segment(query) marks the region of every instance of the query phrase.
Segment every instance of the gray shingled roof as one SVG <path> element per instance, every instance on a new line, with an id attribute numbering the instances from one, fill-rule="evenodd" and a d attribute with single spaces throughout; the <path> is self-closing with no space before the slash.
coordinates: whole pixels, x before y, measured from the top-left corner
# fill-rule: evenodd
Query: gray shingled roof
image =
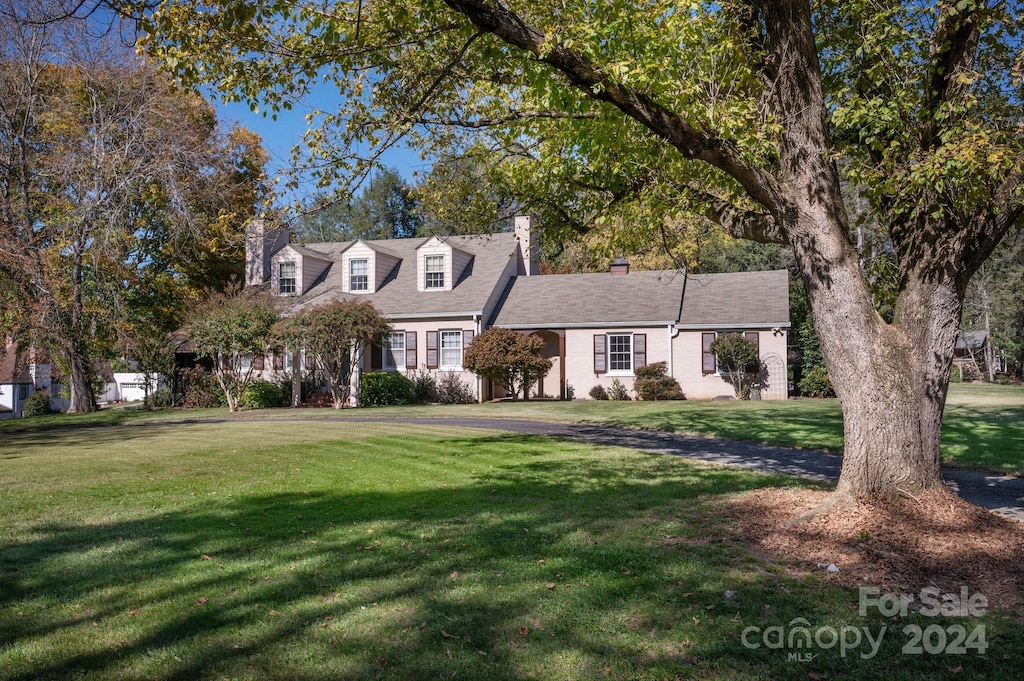
<path id="1" fill-rule="evenodd" d="M 784 270 L 731 273 L 725 274 L 690 274 L 687 278 L 679 326 L 686 328 L 720 328 L 755 326 L 773 326 L 788 327 L 790 323 L 788 289 L 788 272 Z"/>
<path id="2" fill-rule="evenodd" d="M 491 235 L 446 237 L 445 241 L 473 256 L 464 274 L 456 282 L 452 291 L 418 291 L 416 249 L 425 242 L 422 237 L 417 238 L 364 241 L 371 247 L 403 259 L 374 293 L 350 295 L 342 292 L 344 273 L 341 264 L 341 254 L 350 246 L 351 242 L 307 244 L 303 247 L 332 262 L 320 279 L 304 295 L 294 298 L 289 311 L 296 311 L 310 306 L 323 304 L 342 299 L 368 299 L 384 315 L 393 318 L 418 315 L 433 315 L 483 312 L 488 299 L 499 282 L 502 273 L 517 251 L 515 236 L 512 232 Z"/>
<path id="3" fill-rule="evenodd" d="M 673 323 L 678 317 L 685 276 L 677 271 L 654 271 L 650 272 L 632 272 L 618 277 L 609 273 L 555 275 L 518 277 L 509 285 L 490 324 L 505 327 L 526 327 L 648 322 Z"/>

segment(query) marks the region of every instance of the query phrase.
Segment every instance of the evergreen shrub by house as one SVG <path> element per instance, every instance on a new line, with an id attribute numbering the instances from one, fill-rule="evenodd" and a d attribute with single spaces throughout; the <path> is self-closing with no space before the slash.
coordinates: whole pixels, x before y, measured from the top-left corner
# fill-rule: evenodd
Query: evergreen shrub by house
<path id="1" fill-rule="evenodd" d="M 613 380 L 608 392 L 609 398 L 614 401 L 630 401 L 631 399 L 628 389 L 625 386 L 618 378 Z"/>
<path id="2" fill-rule="evenodd" d="M 263 409 L 289 406 L 290 389 L 286 392 L 281 385 L 261 379 L 257 379 L 251 382 L 244 390 L 242 395 L 241 404 L 244 408 L 253 409 Z"/>
<path id="3" fill-rule="evenodd" d="M 172 394 L 170 388 L 164 387 L 150 393 L 145 397 L 144 404 L 145 408 L 149 410 L 170 408 L 172 405 Z"/>
<path id="4" fill-rule="evenodd" d="M 668 400 L 683 400 L 685 397 L 677 380 L 667 374 L 667 362 L 655 362 L 636 369 L 635 373 L 634 390 L 640 399 L 647 401 Z"/>
<path id="5" fill-rule="evenodd" d="M 23 405 L 22 417 L 31 417 L 47 415 L 51 413 L 49 397 L 45 392 L 35 392 L 26 399 Z"/>
<path id="6" fill-rule="evenodd" d="M 411 404 L 415 398 L 413 381 L 407 378 L 403 374 L 395 372 L 371 372 L 360 375 L 360 391 L 359 402 L 361 406 L 397 406 Z"/>

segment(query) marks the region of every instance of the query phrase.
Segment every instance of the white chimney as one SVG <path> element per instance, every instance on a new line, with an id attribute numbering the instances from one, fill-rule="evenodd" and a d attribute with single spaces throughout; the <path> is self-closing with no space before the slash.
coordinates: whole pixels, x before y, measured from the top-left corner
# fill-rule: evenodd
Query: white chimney
<path id="1" fill-rule="evenodd" d="M 247 286 L 262 284 L 270 278 L 270 264 L 272 255 L 287 243 L 289 239 L 287 231 L 282 229 L 267 229 L 262 219 L 253 220 L 246 226 L 245 235 L 245 282 Z"/>
<path id="2" fill-rule="evenodd" d="M 539 274 L 539 237 L 533 233 L 533 217 L 529 215 L 519 215 L 514 218 L 515 237 L 519 246 L 519 260 L 517 271 L 517 276 L 535 276 Z"/>

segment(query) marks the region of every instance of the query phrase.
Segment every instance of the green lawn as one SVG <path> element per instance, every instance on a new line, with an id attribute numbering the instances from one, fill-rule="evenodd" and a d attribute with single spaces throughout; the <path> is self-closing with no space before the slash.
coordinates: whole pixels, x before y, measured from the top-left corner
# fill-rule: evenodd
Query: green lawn
<path id="1" fill-rule="evenodd" d="M 99 417 L 64 423 L 26 421 L 0 428 L 0 679 L 665 679 L 948 678 L 1016 679 L 1024 663 L 1024 625 L 990 615 L 978 620 L 860 618 L 856 594 L 790 572 L 750 554 L 719 509 L 733 494 L 769 484 L 798 483 L 674 458 L 503 433 L 346 422 L 168 423 L 137 414 L 134 420 L 104 425 Z M 745 648 L 740 639 L 745 627 L 787 626 L 802 617 L 813 627 L 868 626 L 875 635 L 888 627 L 879 655 L 863 661 L 867 643 L 843 656 L 838 648 L 819 649 L 813 662 L 787 661 L 786 651 Z M 984 626 L 989 650 L 985 655 L 903 655 L 907 624 Z"/>
<path id="2" fill-rule="evenodd" d="M 843 444 L 842 414 L 837 400 L 794 400 L 779 402 L 694 401 L 674 402 L 507 402 L 476 405 L 419 406 L 336 411 L 331 409 L 284 409 L 259 411 L 259 418 L 289 418 L 336 419 L 340 417 L 421 417 L 516 418 L 565 422 L 585 422 L 695 434 L 738 440 L 841 453 Z M 942 451 L 945 464 L 1024 477 L 1024 387 L 980 384 L 951 384 L 944 421 Z M 219 418 L 232 417 L 224 410 L 201 410 L 182 412 L 149 412 L 120 409 L 87 416 L 64 415 L 47 418 L 46 424 L 55 425 L 93 423 L 102 424 L 149 420 Z M 0 434 L 37 426 L 33 420 L 0 421 Z"/>

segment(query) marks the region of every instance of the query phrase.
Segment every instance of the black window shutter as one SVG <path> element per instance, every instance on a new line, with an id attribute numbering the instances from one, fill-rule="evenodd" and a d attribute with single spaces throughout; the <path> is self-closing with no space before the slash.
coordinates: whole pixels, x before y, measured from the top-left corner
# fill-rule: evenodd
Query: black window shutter
<path id="1" fill-rule="evenodd" d="M 370 367 L 371 371 L 380 371 L 382 368 L 382 353 L 383 351 L 381 346 L 375 343 L 371 343 L 368 348 L 371 356 Z"/>
<path id="2" fill-rule="evenodd" d="M 606 338 L 605 334 L 595 334 L 593 338 L 594 348 L 594 374 L 601 374 L 607 372 L 607 361 Z"/>

